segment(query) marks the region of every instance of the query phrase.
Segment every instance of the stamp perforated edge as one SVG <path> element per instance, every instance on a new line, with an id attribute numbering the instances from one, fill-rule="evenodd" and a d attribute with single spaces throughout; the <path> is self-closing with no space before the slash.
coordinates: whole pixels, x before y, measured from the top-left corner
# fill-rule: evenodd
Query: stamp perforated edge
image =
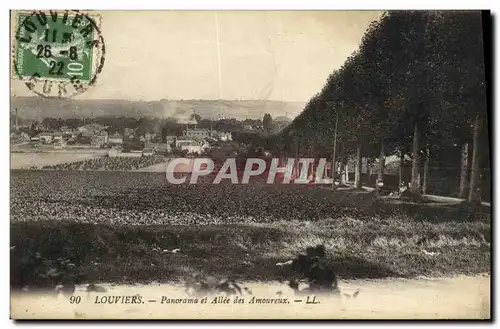
<path id="1" fill-rule="evenodd" d="M 11 34 L 10 43 L 11 41 L 10 76 L 11 80 L 17 80 L 25 82 L 30 78 L 20 76 L 17 74 L 15 61 L 17 40 L 16 39 L 16 34 L 20 24 L 19 19 L 20 14 L 34 15 L 38 12 L 47 12 L 51 11 L 59 14 L 68 12 L 70 16 L 72 12 L 75 16 L 77 14 L 82 14 L 92 19 L 97 27 L 102 40 L 102 16 L 98 12 L 90 10 L 50 9 L 43 10 L 10 10 L 10 23 Z M 84 84 L 90 85 L 94 83 L 97 74 L 99 74 L 102 68 L 105 46 L 103 43 L 102 47 L 93 47 L 91 65 L 92 69 L 90 81 Z M 47 78 L 43 80 L 58 82 L 62 80 L 56 79 Z"/>

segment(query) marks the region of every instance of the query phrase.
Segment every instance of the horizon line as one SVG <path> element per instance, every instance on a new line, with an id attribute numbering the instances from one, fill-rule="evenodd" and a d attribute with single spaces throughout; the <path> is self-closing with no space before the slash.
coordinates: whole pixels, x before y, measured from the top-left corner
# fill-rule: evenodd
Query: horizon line
<path id="1" fill-rule="evenodd" d="M 225 101 L 232 101 L 236 102 L 245 101 L 267 101 L 271 102 L 294 103 L 305 103 L 309 102 L 309 99 L 304 101 L 292 100 L 263 99 L 239 99 L 219 98 L 221 99 L 213 98 L 184 98 L 165 98 L 150 100 L 145 100 L 139 99 L 135 100 L 131 99 L 109 98 L 95 98 L 89 99 L 67 98 L 60 98 L 62 99 L 54 98 L 48 98 L 46 99 L 61 100 L 86 101 L 121 101 L 138 102 L 142 102 L 147 103 L 147 102 L 170 101 L 212 101 L 216 102 Z M 10 98 L 44 98 L 36 95 L 30 96 L 23 96 L 11 95 Z"/>
<path id="2" fill-rule="evenodd" d="M 145 118 L 169 119 L 185 119 L 174 116 L 159 116 L 155 115 L 139 116 L 135 115 L 135 116 L 124 115 L 110 114 L 103 114 L 101 115 L 95 115 L 89 116 L 81 115 L 77 115 L 70 117 L 62 116 L 58 116 L 62 119 L 75 118 L 94 118 L 113 117 L 117 117 L 138 118 L 136 117 Z M 240 119 L 236 116 L 229 116 L 225 119 L 234 119 L 238 121 L 244 121 L 249 119 L 252 120 L 262 120 L 262 118 L 257 118 L 253 119 L 247 116 L 245 119 Z M 279 115 L 275 117 L 274 116 L 273 120 L 277 118 L 285 118 L 289 119 L 293 121 L 296 117 L 292 117 L 283 115 Z M 201 119 L 204 120 L 215 121 L 219 121 L 222 119 L 219 119 L 204 117 L 200 115 Z M 18 116 L 19 119 L 28 120 L 34 120 L 31 118 Z M 10 116 L 16 116 L 15 112 L 10 111 Z M 58 118 L 53 116 L 47 116 L 43 118 Z"/>

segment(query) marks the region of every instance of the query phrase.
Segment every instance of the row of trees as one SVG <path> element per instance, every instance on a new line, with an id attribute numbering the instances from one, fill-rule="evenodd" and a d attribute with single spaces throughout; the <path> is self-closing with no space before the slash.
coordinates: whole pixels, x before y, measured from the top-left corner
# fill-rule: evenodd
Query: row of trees
<path id="1" fill-rule="evenodd" d="M 480 12 L 434 11 L 392 11 L 384 14 L 381 19 L 371 24 L 361 43 L 359 50 L 350 56 L 340 69 L 332 73 L 323 89 L 309 101 L 304 110 L 281 134 L 274 136 L 278 151 L 331 155 L 345 165 L 348 157 L 354 156 L 356 160 L 356 186 L 361 188 L 361 157 L 379 158 L 379 177 L 385 173 L 383 163 L 386 154 L 398 152 L 402 160 L 406 154 L 412 158 L 411 190 L 415 193 L 425 193 L 428 185 L 429 169 L 431 165 L 450 171 L 452 167 L 461 167 L 460 196 L 475 202 L 480 199 L 479 186 L 481 167 L 488 167 L 489 155 L 487 127 L 486 92 L 482 24 L 482 17 Z M 460 165 L 447 163 L 449 153 L 462 153 Z"/>

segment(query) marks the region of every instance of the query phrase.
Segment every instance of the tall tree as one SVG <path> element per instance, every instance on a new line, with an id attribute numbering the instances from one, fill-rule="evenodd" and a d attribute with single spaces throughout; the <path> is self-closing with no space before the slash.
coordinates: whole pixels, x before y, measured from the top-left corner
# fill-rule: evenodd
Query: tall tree
<path id="1" fill-rule="evenodd" d="M 468 197 L 469 187 L 469 182 L 470 160 L 470 150 L 469 143 L 467 142 L 462 145 L 461 150 L 461 157 L 460 178 L 459 193 L 459 197 L 464 199 Z"/>
<path id="2" fill-rule="evenodd" d="M 272 124 L 273 126 L 272 118 L 270 113 L 266 113 L 263 118 L 263 128 L 265 132 L 272 132 Z"/>
<path id="3" fill-rule="evenodd" d="M 479 186 L 480 178 L 480 167 L 482 152 L 482 148 L 480 144 L 480 136 L 483 124 L 483 118 L 478 114 L 475 121 L 474 128 L 474 134 L 473 151 L 471 172 L 470 183 L 470 187 L 468 199 L 469 202 L 481 202 L 481 195 Z"/>
<path id="4" fill-rule="evenodd" d="M 348 58 L 342 67 L 331 75 L 318 96 L 321 101 L 318 106 L 306 106 L 303 113 L 292 122 L 296 130 L 305 130 L 303 141 L 304 148 L 327 149 L 332 139 L 336 113 L 339 113 L 339 123 L 338 144 L 342 146 L 342 154 L 366 156 L 383 158 L 384 154 L 399 150 L 402 160 L 406 152 L 412 156 L 412 185 L 415 192 L 420 192 L 420 177 L 424 177 L 426 191 L 432 184 L 430 166 L 448 165 L 446 155 L 460 150 L 456 146 L 472 142 L 472 128 L 477 115 L 485 121 L 485 96 L 481 25 L 478 12 L 404 12 L 394 11 L 386 14 L 378 21 L 372 24 L 364 37 L 359 51 Z M 472 161 L 479 172 L 482 161 Z M 379 148 L 378 152 L 367 152 L 374 147 Z M 424 167 L 423 175 L 420 161 L 421 153 Z M 460 168 L 457 160 L 456 169 Z"/>

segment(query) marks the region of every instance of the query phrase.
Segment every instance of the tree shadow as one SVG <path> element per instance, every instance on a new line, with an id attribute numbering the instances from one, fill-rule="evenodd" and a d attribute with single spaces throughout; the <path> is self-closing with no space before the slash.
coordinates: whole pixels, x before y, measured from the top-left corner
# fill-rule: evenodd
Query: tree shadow
<path id="1" fill-rule="evenodd" d="M 413 217 L 417 220 L 423 220 L 437 223 L 438 222 L 462 222 L 482 220 L 491 217 L 491 208 L 486 206 L 474 206 L 464 203 L 448 204 L 450 203 L 422 203 L 400 202 L 397 203 L 389 202 L 385 201 L 381 201 L 381 212 L 387 214 L 404 214 Z"/>

